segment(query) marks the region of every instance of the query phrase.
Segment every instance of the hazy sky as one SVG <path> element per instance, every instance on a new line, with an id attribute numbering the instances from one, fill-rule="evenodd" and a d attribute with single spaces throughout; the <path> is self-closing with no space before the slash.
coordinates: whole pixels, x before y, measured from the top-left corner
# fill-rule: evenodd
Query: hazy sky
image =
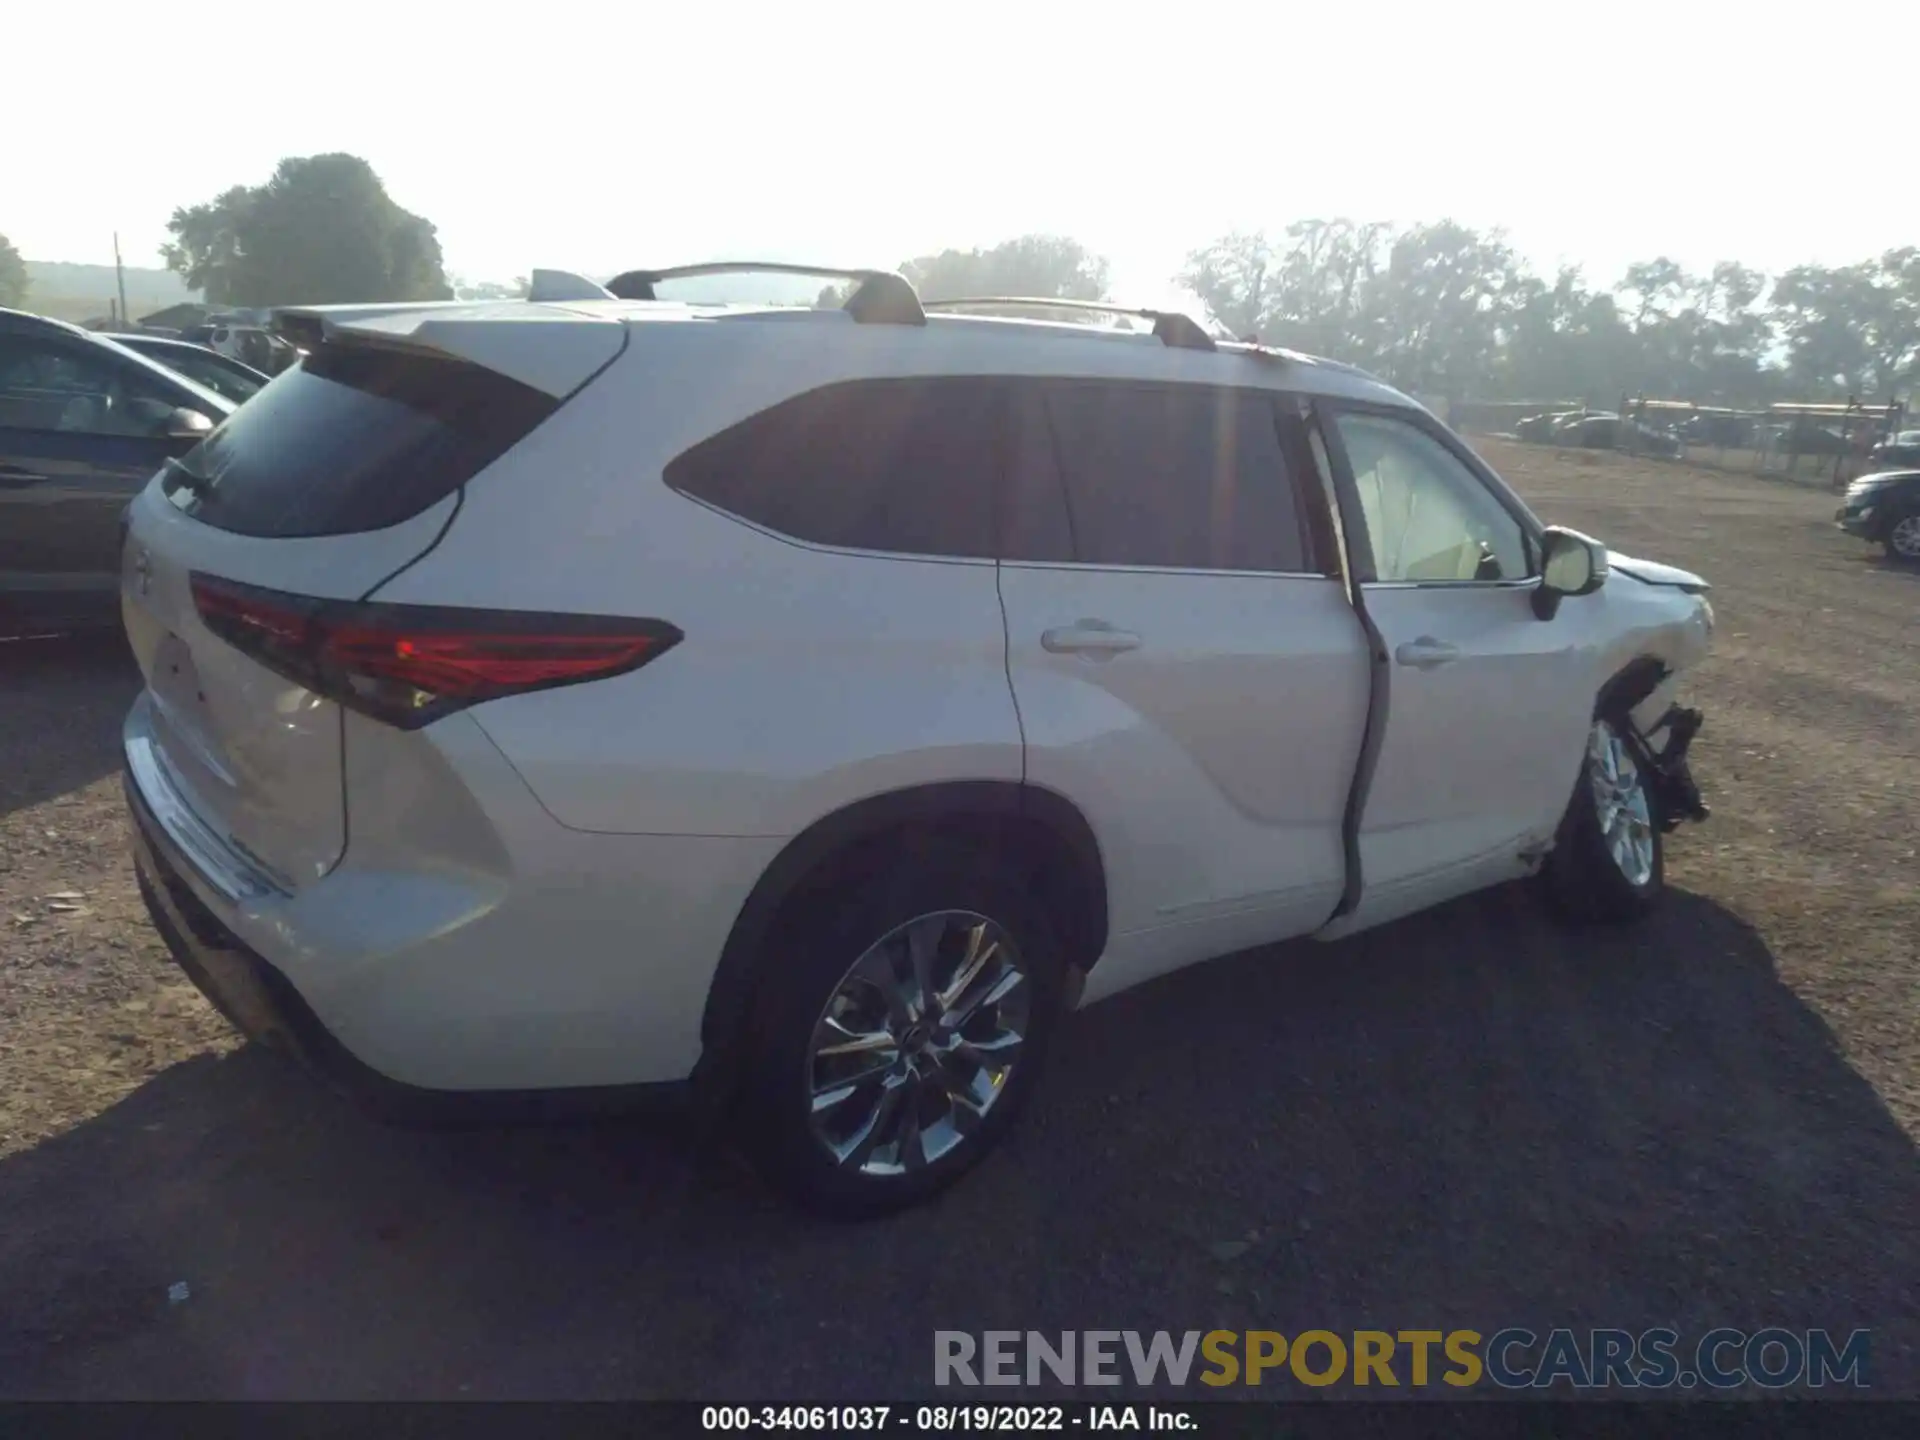
<path id="1" fill-rule="evenodd" d="M 155 264 L 172 209 L 266 177 L 281 156 L 346 150 L 368 158 L 398 202 L 436 223 L 451 273 L 504 280 L 540 264 L 589 271 L 743 256 L 891 265 L 911 254 L 1042 230 L 1071 234 L 1112 259 L 1121 296 L 1151 300 L 1190 249 L 1218 233 L 1314 216 L 1505 225 L 1515 246 L 1544 269 L 1565 258 L 1610 282 L 1629 260 L 1664 252 L 1695 266 L 1730 257 L 1774 271 L 1799 261 L 1846 262 L 1920 239 L 1920 109 L 1910 70 L 1920 47 L 1920 2 L 1793 8 L 1834 23 L 1796 35 L 1770 8 L 1705 0 L 1602 4 L 1534 3 L 1068 3 L 591 5 L 562 0 L 526 5 L 201 0 L 192 6 L 28 3 L 10 8 L 3 32 L 10 139 L 0 149 L 0 228 L 29 259 L 109 262 L 116 228 L 128 264 Z"/>

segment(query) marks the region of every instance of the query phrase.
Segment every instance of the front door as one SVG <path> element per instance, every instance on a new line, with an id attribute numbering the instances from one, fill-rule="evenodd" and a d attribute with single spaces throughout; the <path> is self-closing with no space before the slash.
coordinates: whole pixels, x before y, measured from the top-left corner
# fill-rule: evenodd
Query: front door
<path id="1" fill-rule="evenodd" d="M 1361 537 L 1371 561 L 1359 588 L 1386 655 L 1384 722 L 1366 791 L 1358 835 L 1362 887 L 1359 905 L 1329 933 L 1349 933 L 1526 872 L 1551 839 L 1577 779 L 1594 700 L 1582 651 L 1582 626 L 1537 619 L 1531 607 L 1537 549 L 1524 523 L 1437 427 L 1407 415 L 1335 407 L 1327 431 L 1332 456 L 1363 516 Z"/>

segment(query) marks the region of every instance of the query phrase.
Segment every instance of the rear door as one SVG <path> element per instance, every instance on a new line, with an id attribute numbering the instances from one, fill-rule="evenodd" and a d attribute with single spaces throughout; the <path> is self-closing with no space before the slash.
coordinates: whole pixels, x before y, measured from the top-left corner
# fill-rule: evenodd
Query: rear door
<path id="1" fill-rule="evenodd" d="M 195 399 L 189 391 L 171 391 L 161 376 L 103 346 L 75 337 L 38 333 L 0 333 L 0 602 L 13 619 L 54 625 L 111 620 L 116 610 L 120 513 L 170 454 L 184 453 L 194 442 L 166 438 L 171 412 Z M 223 414 L 209 401 L 209 422 Z"/>
<path id="2" fill-rule="evenodd" d="M 326 873 L 346 845 L 339 707 L 246 655 L 209 629 L 192 586 L 196 574 L 281 595 L 291 613 L 307 600 L 359 600 L 431 547 L 453 517 L 460 489 L 554 412 L 563 397 L 619 351 L 619 327 L 582 324 L 572 343 L 574 365 L 558 365 L 561 346 L 546 337 L 550 391 L 448 353 L 335 338 L 238 411 L 173 471 L 142 493 L 131 514 L 122 591 L 126 628 L 149 688 L 130 724 L 130 741 L 151 745 L 170 782 L 199 817 L 289 891 Z M 456 330 L 441 340 L 456 350 L 464 337 Z"/>
<path id="3" fill-rule="evenodd" d="M 1065 794 L 1089 815 L 1105 860 L 1112 908 L 1110 950 L 1090 979 L 1089 998 L 1212 954 L 1314 929 L 1334 911 L 1345 879 L 1341 823 L 1368 710 L 1369 678 L 1365 635 L 1331 566 L 1331 534 L 1297 417 L 1259 390 L 1078 381 L 1037 383 L 1020 412 L 1008 473 L 1001 574 L 1010 673 L 1025 734 L 1028 782 Z"/>
<path id="4" fill-rule="evenodd" d="M 1532 612 L 1535 546 L 1522 513 L 1493 489 L 1438 425 L 1409 411 L 1388 412 L 1335 404 L 1325 433 L 1341 483 L 1362 515 L 1348 530 L 1366 611 L 1384 643 L 1387 665 L 1381 734 L 1365 788 L 1358 839 L 1363 889 L 1359 903 L 1329 934 L 1363 928 L 1522 873 L 1551 838 L 1574 785 L 1595 698 L 1577 624 L 1542 622 Z"/>

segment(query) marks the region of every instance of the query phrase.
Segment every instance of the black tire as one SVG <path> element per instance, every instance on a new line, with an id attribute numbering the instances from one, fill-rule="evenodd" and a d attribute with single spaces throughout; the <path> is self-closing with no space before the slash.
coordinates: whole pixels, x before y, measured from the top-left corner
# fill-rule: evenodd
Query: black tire
<path id="1" fill-rule="evenodd" d="M 1644 880 L 1630 875 L 1615 857 L 1604 830 L 1595 782 L 1594 744 L 1590 743 L 1583 757 L 1579 776 L 1543 873 L 1546 892 L 1555 909 L 1566 919 L 1585 924 L 1622 923 L 1642 918 L 1656 906 L 1664 892 L 1664 834 L 1657 794 L 1642 775 L 1641 782 L 1646 797 L 1651 845 L 1651 866 Z M 1618 721 L 1598 717 L 1594 724 L 1618 740 L 1624 733 Z"/>
<path id="2" fill-rule="evenodd" d="M 763 961 L 734 1113 L 751 1158 L 773 1187 L 804 1208 L 839 1219 L 864 1219 L 917 1204 L 951 1185 L 993 1149 L 1028 1100 L 1062 1012 L 1065 957 L 1045 914 L 1020 875 L 989 852 L 936 837 L 841 864 L 828 886 L 776 924 Z M 812 1050 L 816 1029 L 856 962 L 912 920 L 946 912 L 986 917 L 1005 934 L 1026 987 L 1024 1037 L 984 1116 L 946 1153 L 894 1174 L 872 1174 L 836 1161 L 814 1127 L 812 1096 L 820 1076 Z M 957 966 L 957 958 L 943 939 L 940 960 Z M 913 1148 L 904 1141 L 888 1152 L 911 1158 Z"/>

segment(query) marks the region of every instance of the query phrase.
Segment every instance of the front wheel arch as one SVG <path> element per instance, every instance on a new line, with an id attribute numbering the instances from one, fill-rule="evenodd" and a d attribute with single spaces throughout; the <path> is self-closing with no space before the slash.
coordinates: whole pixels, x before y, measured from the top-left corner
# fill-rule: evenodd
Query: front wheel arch
<path id="1" fill-rule="evenodd" d="M 1655 655 L 1640 655 L 1623 666 L 1599 689 L 1594 709 L 1594 717 L 1630 723 L 1631 712 L 1657 690 L 1673 673 L 1668 663 Z"/>

